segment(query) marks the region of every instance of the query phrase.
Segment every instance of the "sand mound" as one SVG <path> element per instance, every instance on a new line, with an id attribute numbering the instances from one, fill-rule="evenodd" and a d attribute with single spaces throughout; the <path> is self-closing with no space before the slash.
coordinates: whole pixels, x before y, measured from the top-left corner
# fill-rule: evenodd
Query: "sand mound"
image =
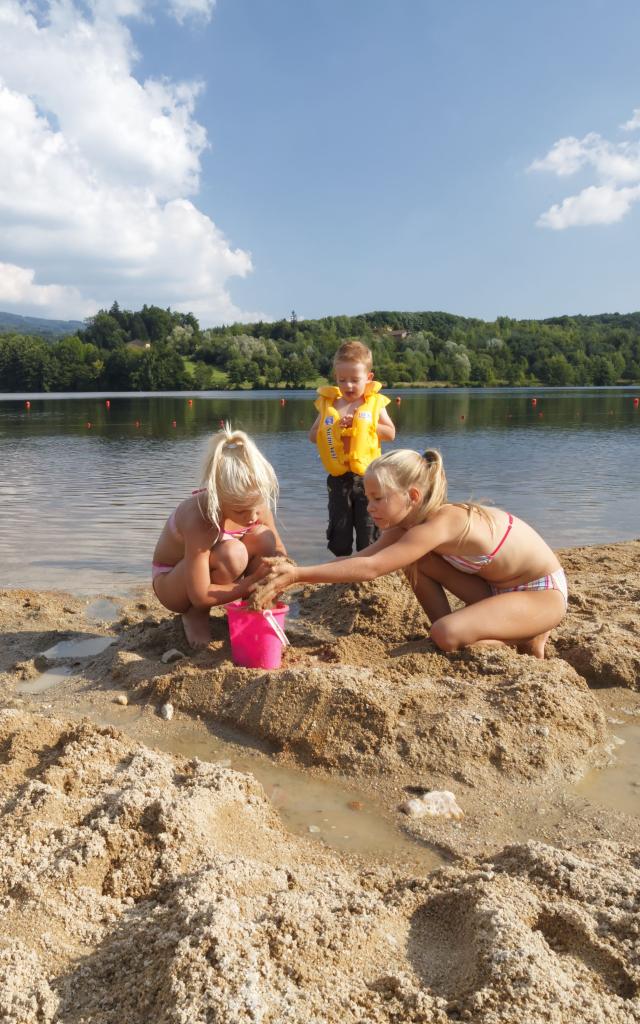
<path id="1" fill-rule="evenodd" d="M 483 779 L 505 775 L 520 779 L 572 777 L 602 756 L 609 737 L 604 715 L 583 680 L 563 661 L 540 662 L 503 650 L 446 657 L 429 651 L 401 655 L 376 668 L 318 665 L 267 673 L 224 665 L 212 670 L 186 663 L 154 680 L 154 690 L 160 700 L 168 700 L 186 710 L 204 712 L 294 755 L 300 762 L 363 775 L 390 775 L 399 780 L 455 778 L 476 786 Z"/>
<path id="2" fill-rule="evenodd" d="M 502 780 L 519 782 L 573 778 L 591 764 L 602 763 L 610 739 L 603 714 L 583 678 L 595 663 L 593 644 L 587 653 L 588 664 L 580 675 L 560 658 L 539 662 L 506 649 L 469 651 L 443 656 L 426 638 L 423 617 L 403 576 L 399 574 L 364 585 L 314 589 L 302 597 L 300 618 L 290 618 L 287 628 L 294 645 L 286 651 L 281 672 L 267 673 L 237 668 L 231 663 L 226 618 L 221 611 L 212 616 L 212 642 L 207 650 L 195 654 L 187 648 L 179 619 L 144 601 L 131 601 L 117 626 L 118 642 L 82 667 L 92 683 L 129 688 L 131 700 L 170 702 L 176 707 L 212 718 L 267 742 L 299 763 L 366 778 L 375 777 L 445 789 L 457 782 L 473 787 Z M 42 598 L 39 619 L 32 618 L 33 598 L 21 594 L 18 601 L 25 626 L 43 627 L 64 598 Z M 15 632 L 15 647 L 26 653 L 29 636 L 42 643 L 43 632 Z M 170 666 L 162 662 L 162 654 L 175 647 L 185 658 Z M 558 649 L 574 634 L 570 627 L 556 639 Z M 335 625 L 333 640 L 320 639 Z M 25 661 L 20 671 L 23 679 L 31 663 Z"/>
<path id="3" fill-rule="evenodd" d="M 640 1019 L 640 948 L 630 937 L 638 928 L 633 919 L 638 907 L 638 854 L 611 844 L 591 844 L 572 852 L 534 843 L 507 848 L 492 861 L 472 871 L 449 870 L 442 873 L 432 892 L 412 917 L 411 941 L 418 971 L 430 991 L 447 999 L 450 1018 L 497 1022 L 579 1021 L 583 1024 L 595 1024 L 606 1019 L 629 1024 Z"/>
<path id="4" fill-rule="evenodd" d="M 416 636 L 424 637 L 428 632 L 429 626 L 428 620 L 417 603 L 409 585 L 402 573 L 395 573 L 370 582 L 355 584 L 341 584 L 304 589 L 300 604 L 300 612 L 303 620 L 326 627 L 335 635 L 356 634 L 360 636 L 373 637 L 383 642 L 398 643 Z"/>
<path id="5" fill-rule="evenodd" d="M 640 560 L 640 540 L 620 544 L 572 549 L 559 553 L 569 580 L 570 595 L 568 615 L 554 634 L 555 650 L 594 686 L 622 686 L 640 691 L 640 639 L 638 627 L 638 605 L 640 601 L 640 579 L 638 575 Z"/>
<path id="6" fill-rule="evenodd" d="M 537 844 L 507 848 L 490 863 L 470 863 L 420 879 L 381 869 L 359 869 L 284 833 L 258 783 L 218 766 L 157 754 L 127 741 L 114 731 L 41 719 L 1 711 L 0 837 L 0 1019 L 7 1024 L 149 1024 L 240 1024 L 245 1021 L 338 1024 L 444 1023 L 456 1019 L 535 1024 L 547 1020 L 627 1023 L 638 1019 L 640 956 L 637 938 L 640 855 L 611 843 L 564 851 Z"/>
<path id="7" fill-rule="evenodd" d="M 14 590 L 0 590 L 0 630 L 2 634 L 2 643 L 0 647 L 0 674 L 13 670 L 15 665 L 32 659 L 34 652 L 43 651 L 67 635 L 67 631 L 74 631 L 83 626 L 81 615 L 87 603 L 68 594 Z M 31 665 L 25 664 L 21 670 L 24 679 L 38 671 Z"/>
<path id="8" fill-rule="evenodd" d="M 269 743 L 300 763 L 365 777 L 376 776 L 440 786 L 456 780 L 472 786 L 505 777 L 520 781 L 576 777 L 590 764 L 601 763 L 610 740 L 602 711 L 581 677 L 561 658 L 540 662 L 507 649 L 479 649 L 443 656 L 425 636 L 426 623 L 402 574 L 397 574 L 367 584 L 307 590 L 300 601 L 300 617 L 290 619 L 287 627 L 294 645 L 285 652 L 282 671 L 269 673 L 238 668 L 231 663 L 225 615 L 213 615 L 210 648 L 167 667 L 160 657 L 170 647 L 187 650 L 176 618 L 127 613 L 117 650 L 103 655 L 102 667 L 118 685 L 130 688 L 134 699 L 150 699 L 210 717 Z M 320 639 L 331 626 L 336 630 L 330 643 Z"/>

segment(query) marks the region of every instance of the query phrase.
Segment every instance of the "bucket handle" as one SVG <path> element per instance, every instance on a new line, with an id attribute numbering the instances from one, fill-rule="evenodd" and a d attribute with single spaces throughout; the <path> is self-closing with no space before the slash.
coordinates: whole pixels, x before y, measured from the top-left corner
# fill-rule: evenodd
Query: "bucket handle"
<path id="1" fill-rule="evenodd" d="M 263 615 L 280 640 L 283 646 L 289 646 L 290 642 L 287 637 L 285 632 L 277 621 L 270 609 L 263 609 Z"/>

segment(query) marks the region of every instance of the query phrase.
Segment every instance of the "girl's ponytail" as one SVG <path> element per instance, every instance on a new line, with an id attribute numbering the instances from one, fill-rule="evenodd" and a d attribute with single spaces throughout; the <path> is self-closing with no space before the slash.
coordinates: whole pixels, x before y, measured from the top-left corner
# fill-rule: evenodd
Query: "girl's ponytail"
<path id="1" fill-rule="evenodd" d="M 425 482 L 423 486 L 425 494 L 420 510 L 421 518 L 425 521 L 444 504 L 447 502 L 447 482 L 442 457 L 439 451 L 435 449 L 427 449 L 422 456 L 422 461 L 424 465 Z"/>
<path id="2" fill-rule="evenodd" d="M 234 502 L 240 505 L 248 499 L 258 496 L 266 507 L 275 507 L 278 491 L 278 481 L 272 466 L 262 455 L 253 441 L 242 431 L 232 429 L 228 422 L 210 441 L 202 472 L 202 485 L 206 492 L 206 513 L 213 525 L 220 528 L 221 500 Z"/>

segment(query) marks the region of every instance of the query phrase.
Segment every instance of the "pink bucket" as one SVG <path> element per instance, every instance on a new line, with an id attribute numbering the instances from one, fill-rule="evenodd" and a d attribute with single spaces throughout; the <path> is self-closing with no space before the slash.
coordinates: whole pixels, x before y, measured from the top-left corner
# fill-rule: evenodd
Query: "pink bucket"
<path id="1" fill-rule="evenodd" d="M 249 610 L 246 602 L 240 601 L 226 605 L 233 662 L 239 666 L 255 668 L 276 669 L 281 665 L 282 649 L 288 642 L 284 630 L 285 615 L 289 609 L 285 603 L 278 603 L 275 608 L 262 611 Z"/>

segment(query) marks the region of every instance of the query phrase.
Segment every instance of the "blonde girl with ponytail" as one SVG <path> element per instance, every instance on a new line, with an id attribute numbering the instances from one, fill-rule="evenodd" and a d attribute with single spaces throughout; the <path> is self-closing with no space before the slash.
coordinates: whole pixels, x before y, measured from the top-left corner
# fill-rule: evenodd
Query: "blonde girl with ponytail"
<path id="1" fill-rule="evenodd" d="M 251 586 L 266 574 L 266 565 L 259 567 L 262 558 L 287 553 L 276 529 L 273 514 L 278 492 L 278 482 L 273 468 L 246 434 L 227 425 L 211 439 L 204 463 L 200 488 L 178 505 L 165 524 L 154 551 L 152 567 L 152 584 L 157 597 L 167 609 L 181 614 L 187 641 L 194 647 L 206 646 L 210 639 L 209 612 L 211 607 L 246 597 Z"/>
<path id="2" fill-rule="evenodd" d="M 555 554 L 538 534 L 523 521 L 500 509 L 467 503 L 448 503 L 447 483 L 441 455 L 435 449 L 423 453 L 397 449 L 372 461 L 363 478 L 370 516 L 382 533 L 376 542 L 353 556 L 320 566 L 273 567 L 265 586 L 272 596 L 297 583 L 339 583 L 368 581 L 400 569 L 404 570 L 423 609 L 431 621 L 431 638 L 441 650 L 450 652 L 482 641 L 514 644 L 520 651 L 542 659 L 549 632 L 562 620 L 567 608 L 567 580 Z M 452 612 L 446 592 L 464 601 L 465 607 Z"/>

